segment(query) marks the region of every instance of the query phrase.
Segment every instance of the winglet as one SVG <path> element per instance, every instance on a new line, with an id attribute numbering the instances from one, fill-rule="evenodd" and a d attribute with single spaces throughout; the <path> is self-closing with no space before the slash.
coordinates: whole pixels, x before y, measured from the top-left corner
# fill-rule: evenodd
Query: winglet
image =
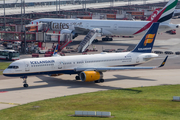
<path id="1" fill-rule="evenodd" d="M 168 57 L 167 55 L 166 57 L 159 67 L 163 67 L 165 64 Z"/>

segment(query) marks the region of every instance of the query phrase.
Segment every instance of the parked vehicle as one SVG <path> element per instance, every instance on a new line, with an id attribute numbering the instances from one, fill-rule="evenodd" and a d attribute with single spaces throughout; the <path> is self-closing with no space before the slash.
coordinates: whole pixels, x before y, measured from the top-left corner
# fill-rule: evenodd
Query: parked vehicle
<path id="1" fill-rule="evenodd" d="M 0 59 L 5 60 L 18 60 L 19 58 L 19 52 L 18 52 L 14 50 L 0 50 Z"/>
<path id="2" fill-rule="evenodd" d="M 175 54 L 171 51 L 166 51 L 163 53 L 168 54 Z"/>
<path id="3" fill-rule="evenodd" d="M 176 30 L 174 29 L 172 30 L 166 31 L 166 33 L 172 34 L 176 34 Z"/>
<path id="4" fill-rule="evenodd" d="M 179 51 L 174 53 L 177 55 L 180 55 L 180 52 Z"/>
<path id="5" fill-rule="evenodd" d="M 114 49 L 107 49 L 103 50 L 103 52 L 112 52 L 116 50 Z"/>
<path id="6" fill-rule="evenodd" d="M 154 53 L 159 54 L 163 54 L 163 52 L 161 51 L 154 51 Z"/>
<path id="7" fill-rule="evenodd" d="M 124 52 L 125 50 L 121 48 L 120 48 L 115 51 L 117 52 Z"/>
<path id="8" fill-rule="evenodd" d="M 7 47 L 5 48 L 9 49 L 12 49 L 13 47 L 12 43 L 7 43 Z"/>

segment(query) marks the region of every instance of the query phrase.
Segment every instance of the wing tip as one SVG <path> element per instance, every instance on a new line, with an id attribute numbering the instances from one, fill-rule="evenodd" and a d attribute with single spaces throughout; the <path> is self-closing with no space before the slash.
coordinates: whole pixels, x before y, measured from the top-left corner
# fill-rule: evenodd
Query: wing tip
<path id="1" fill-rule="evenodd" d="M 166 56 L 166 57 L 163 61 L 159 67 L 163 67 L 165 64 L 167 60 L 168 56 Z"/>

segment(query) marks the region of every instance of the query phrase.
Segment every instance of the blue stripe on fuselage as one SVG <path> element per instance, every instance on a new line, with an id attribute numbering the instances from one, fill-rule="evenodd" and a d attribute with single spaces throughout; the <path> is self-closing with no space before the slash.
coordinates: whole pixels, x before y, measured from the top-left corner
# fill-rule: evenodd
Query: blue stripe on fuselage
<path id="1" fill-rule="evenodd" d="M 23 73 L 9 74 L 3 74 L 4 76 L 13 77 L 20 77 L 27 76 L 40 75 L 44 75 L 57 74 L 76 74 L 80 73 L 73 70 L 63 70 L 61 71 L 46 71 L 42 72 L 28 73 Z"/>

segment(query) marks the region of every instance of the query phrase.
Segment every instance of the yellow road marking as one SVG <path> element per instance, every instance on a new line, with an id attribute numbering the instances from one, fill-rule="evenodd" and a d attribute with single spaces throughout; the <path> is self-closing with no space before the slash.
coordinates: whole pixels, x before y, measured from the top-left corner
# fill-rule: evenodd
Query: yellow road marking
<path id="1" fill-rule="evenodd" d="M 22 104 L 16 103 L 10 103 L 4 102 L 0 102 L 0 104 L 5 104 L 16 105 L 20 105 Z"/>

